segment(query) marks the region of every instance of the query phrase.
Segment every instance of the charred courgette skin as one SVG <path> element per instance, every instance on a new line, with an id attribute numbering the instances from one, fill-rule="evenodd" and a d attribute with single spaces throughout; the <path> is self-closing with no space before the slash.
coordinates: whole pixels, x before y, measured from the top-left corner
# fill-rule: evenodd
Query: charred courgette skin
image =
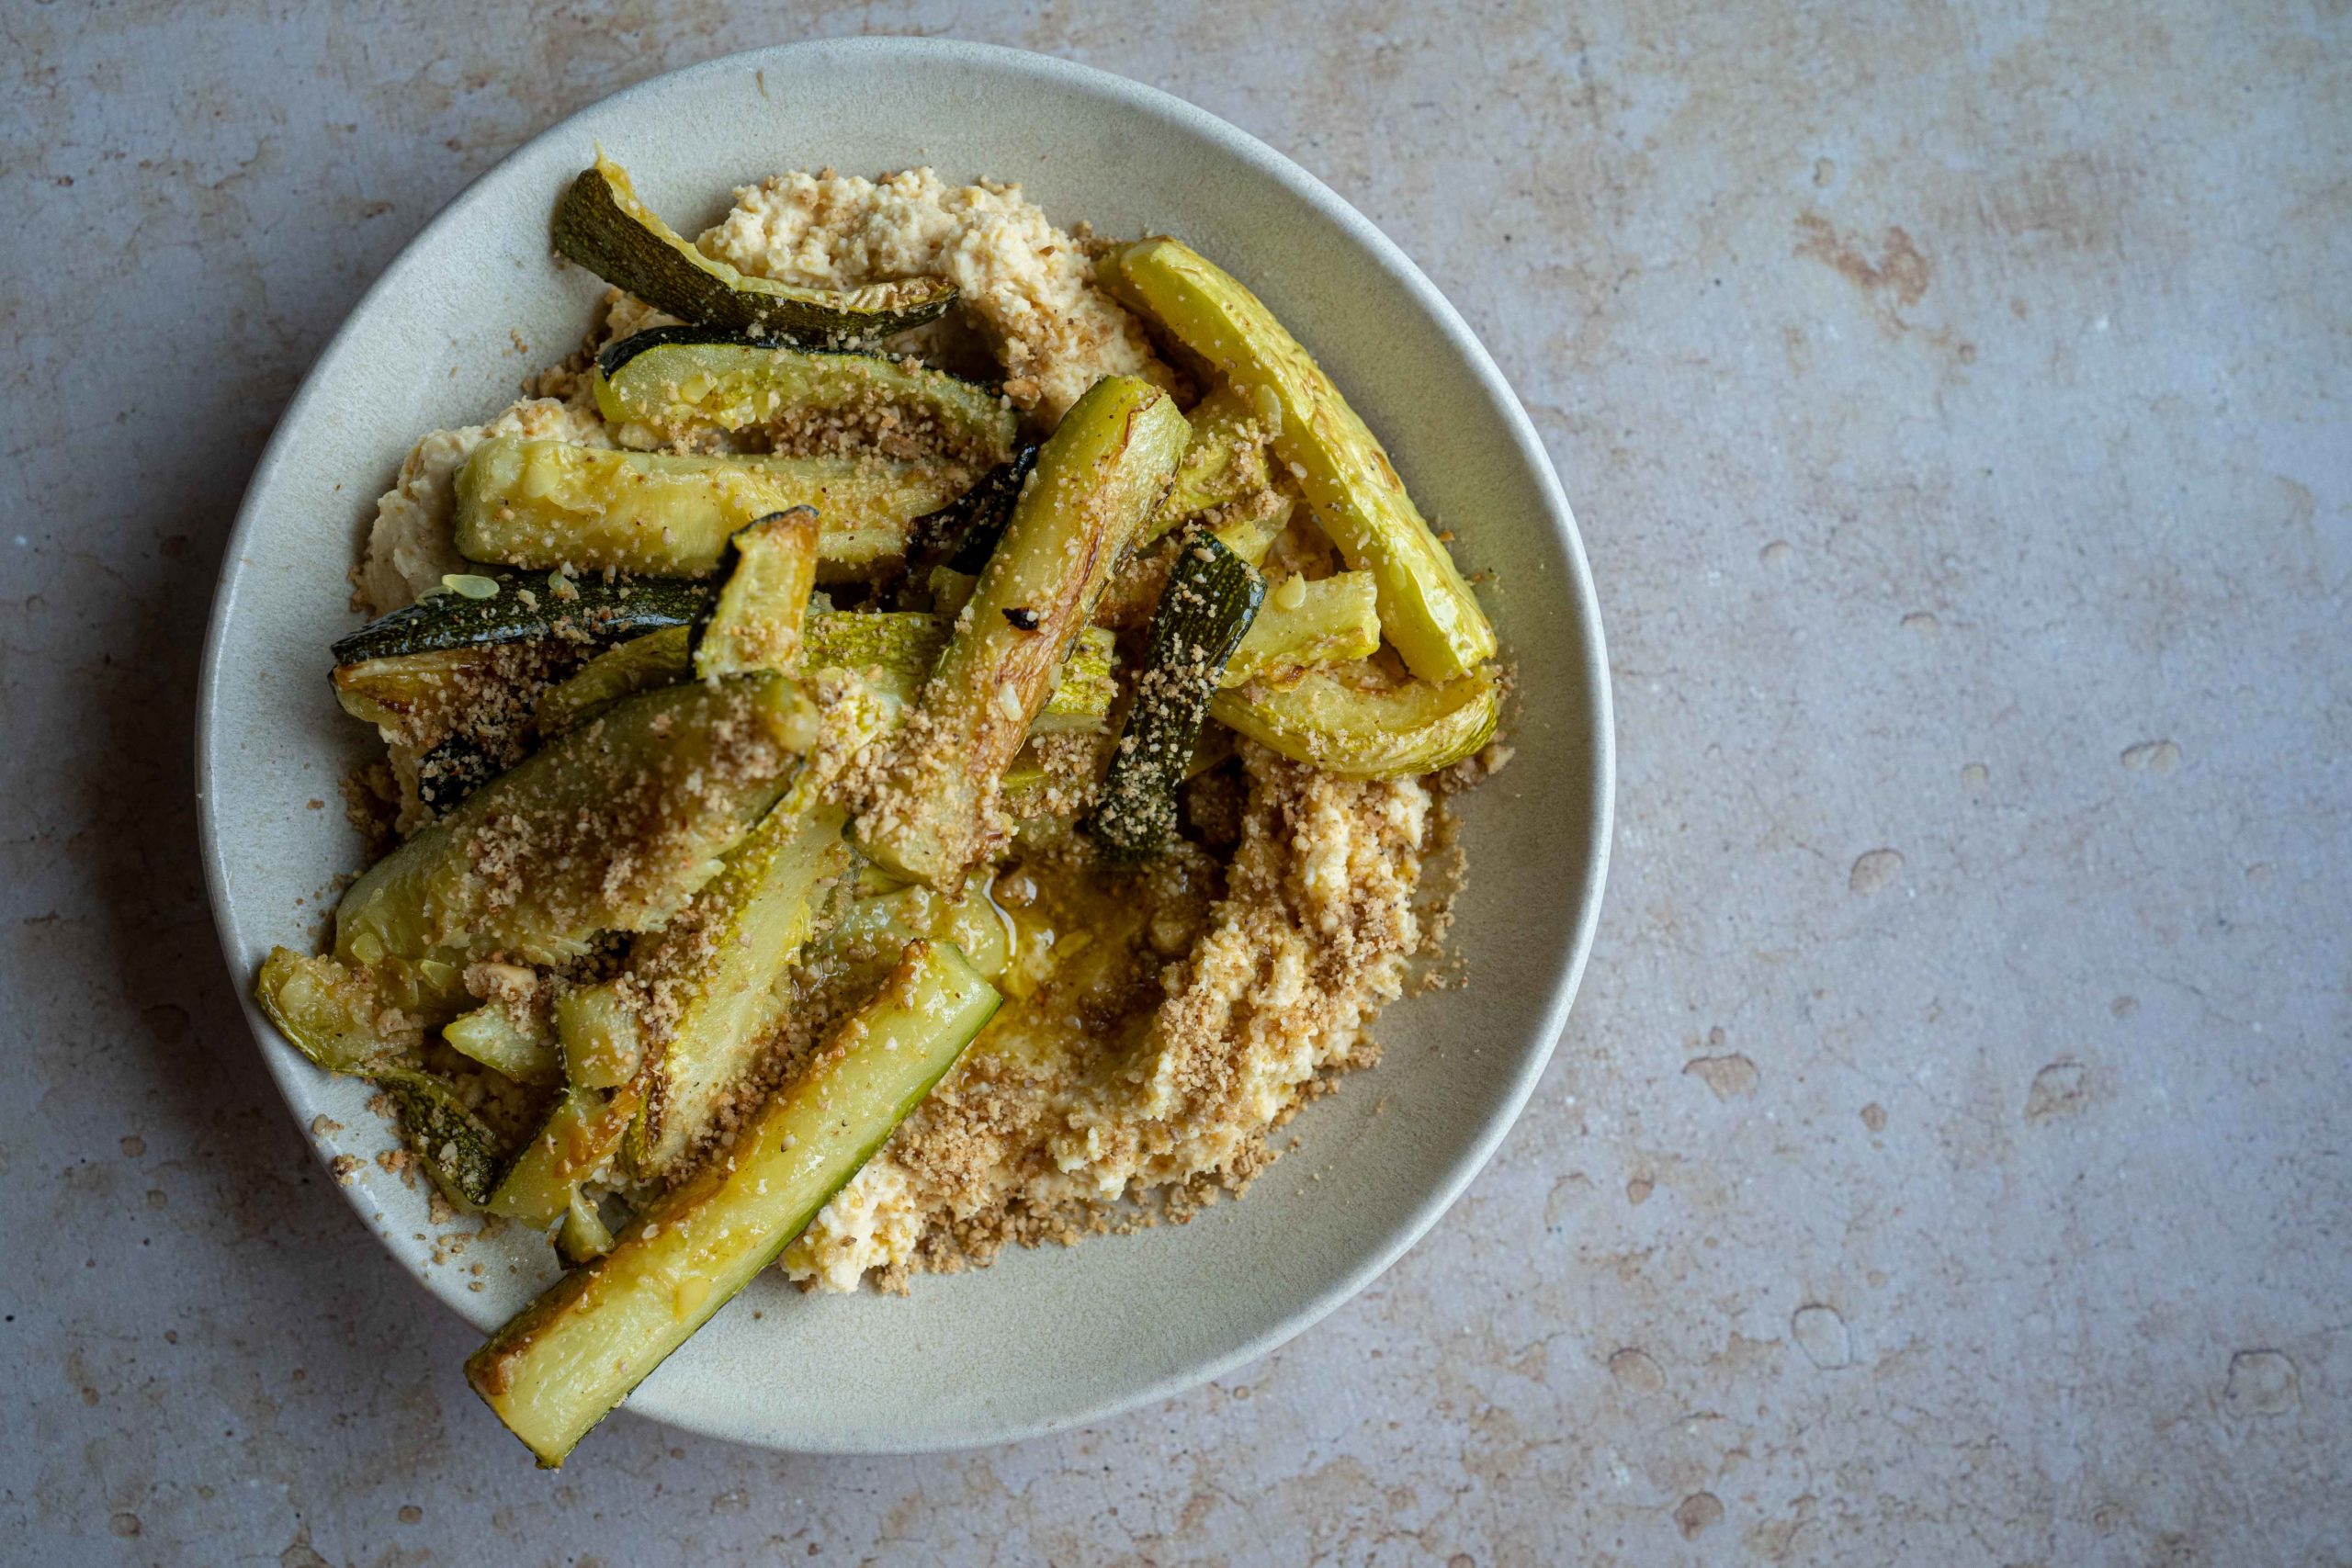
<path id="1" fill-rule="evenodd" d="M 495 593 L 480 599 L 441 592 L 380 617 L 334 643 L 331 651 L 338 666 L 441 649 L 556 637 L 593 644 L 612 643 L 667 626 L 690 625 L 706 608 L 716 589 L 713 584 L 659 578 L 566 578 L 558 573 L 491 569 L 479 573 L 497 585 Z"/>
<path id="2" fill-rule="evenodd" d="M 1034 442 L 1020 448 L 1010 461 L 992 469 L 960 496 L 918 520 L 910 533 L 907 553 L 909 576 L 920 581 L 932 565 L 944 565 L 954 570 L 975 576 L 984 568 L 1010 521 L 1022 491 L 1035 467 L 1039 448 Z"/>
<path id="3" fill-rule="evenodd" d="M 1229 660 L 1259 612 L 1266 592 L 1263 577 L 1212 535 L 1202 531 L 1182 540 L 1147 636 L 1144 661 L 1124 734 L 1112 756 L 1092 829 L 1096 842 L 1117 858 L 1140 859 L 1161 852 L 1175 835 L 1178 815 L 1177 793 L 1188 771 L 1212 695 Z"/>
<path id="4" fill-rule="evenodd" d="M 1018 418 L 1001 392 L 940 370 L 908 366 L 885 355 L 859 351 L 810 348 L 795 342 L 693 327 L 663 327 L 637 333 L 609 345 L 600 353 L 592 388 L 601 415 L 615 425 L 639 425 L 666 437 L 748 429 L 787 411 L 799 415 L 837 412 L 884 401 L 905 413 L 910 440 L 966 459 L 993 465 L 1010 460 Z"/>
<path id="5" fill-rule="evenodd" d="M 551 226 L 556 250 L 649 304 L 691 322 L 741 331 L 870 338 L 885 336 L 934 321 L 954 305 L 958 290 L 945 278 L 921 278 L 839 291 L 798 287 L 749 275 L 703 254 L 643 205 L 625 170 L 601 154 L 595 164 L 578 175 L 559 202 Z"/>

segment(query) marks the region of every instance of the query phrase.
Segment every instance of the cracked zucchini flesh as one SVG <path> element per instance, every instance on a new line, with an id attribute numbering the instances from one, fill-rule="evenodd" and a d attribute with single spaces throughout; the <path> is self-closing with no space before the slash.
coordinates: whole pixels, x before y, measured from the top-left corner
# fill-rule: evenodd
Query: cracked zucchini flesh
<path id="1" fill-rule="evenodd" d="M 1490 666 L 1482 666 L 1442 684 L 1417 680 L 1387 685 L 1366 665 L 1309 671 L 1287 686 L 1261 681 L 1216 693 L 1209 711 L 1219 722 L 1295 761 L 1351 776 L 1383 778 L 1419 775 L 1440 770 L 1476 753 L 1492 739 L 1499 719 L 1500 693 Z"/>
<path id="2" fill-rule="evenodd" d="M 496 1415 L 548 1467 L 559 1466 L 584 1434 L 786 1247 L 950 1069 L 999 1006 L 999 994 L 949 943 L 911 942 L 877 995 L 831 1033 L 804 1071 L 744 1122 L 726 1161 L 708 1163 L 651 1204 L 601 1257 L 558 1280 L 468 1359 L 468 1380 Z"/>
<path id="3" fill-rule="evenodd" d="M 589 447 L 555 440 L 496 436 L 471 454 L 456 479 L 455 536 L 458 550 L 470 559 L 526 568 L 626 572 L 669 578 L 707 577 L 719 566 L 731 536 L 757 518 L 802 506 L 815 509 L 821 523 L 820 551 L 830 578 L 854 577 L 903 552 L 916 521 L 958 495 L 966 471 L 950 465 L 828 457 L 695 456 Z"/>
<path id="4" fill-rule="evenodd" d="M 752 332 L 877 338 L 923 324 L 944 315 L 958 297 L 954 284 L 943 278 L 922 278 L 880 283 L 843 291 L 805 288 L 747 274 L 702 253 L 643 204 L 624 168 L 600 153 L 595 164 L 579 174 L 560 201 L 551 225 L 556 250 L 610 283 L 667 313 L 695 323 Z"/>
<path id="5" fill-rule="evenodd" d="M 790 674 L 798 666 L 809 599 L 814 587 L 819 535 L 817 513 L 803 507 L 764 517 L 736 533 L 729 541 L 722 584 L 709 616 L 695 629 L 691 656 L 694 673 L 702 680 L 763 670 Z"/>
<path id="6" fill-rule="evenodd" d="M 983 819 L 1003 773 L 1050 697 L 1056 675 L 1115 567 L 1163 497 L 1190 432 L 1169 394 L 1136 378 L 1114 376 L 1101 379 L 1073 405 L 1040 452 L 1036 466 L 898 746 L 882 784 L 858 820 L 859 848 L 900 878 L 952 891 L 989 847 Z"/>
<path id="7" fill-rule="evenodd" d="M 640 426 L 661 441 L 694 440 L 784 423 L 887 413 L 893 434 L 921 448 L 989 466 L 1010 460 L 1018 418 L 999 392 L 941 371 L 867 353 L 808 349 L 786 342 L 713 333 L 700 328 L 656 328 L 610 344 L 600 354 L 592 386 L 600 413 L 613 424 Z"/>
<path id="8" fill-rule="evenodd" d="M 1114 856 L 1136 860 L 1164 852 L 1177 829 L 1179 792 L 1196 747 L 1210 698 L 1225 668 L 1257 615 L 1265 593 L 1264 581 L 1252 567 L 1204 531 L 1178 540 L 1179 550 L 1148 632 L 1143 664 L 1123 736 L 1112 753 L 1092 826 L 1093 838 Z"/>
<path id="9" fill-rule="evenodd" d="M 567 734 L 480 789 L 362 874 L 337 906 L 334 953 L 346 964 L 505 955 L 526 963 L 555 963 L 582 953 L 602 931 L 650 930 L 680 908 L 785 788 L 791 762 L 811 744 L 817 725 L 813 705 L 797 684 L 778 675 L 761 674 L 655 691 L 617 704 L 599 719 Z"/>
<path id="10" fill-rule="evenodd" d="M 1248 404 L 1276 425 L 1270 435 L 1275 457 L 1292 467 L 1320 523 L 1352 567 L 1374 574 L 1384 633 L 1417 677 L 1448 683 L 1495 655 L 1497 644 L 1490 624 L 1449 555 L 1412 501 L 1384 449 L 1329 378 L 1267 307 L 1237 280 L 1182 243 L 1165 238 L 1141 241 L 1106 253 L 1098 265 L 1099 279 L 1117 299 L 1154 318 L 1183 344 L 1218 369 Z"/>

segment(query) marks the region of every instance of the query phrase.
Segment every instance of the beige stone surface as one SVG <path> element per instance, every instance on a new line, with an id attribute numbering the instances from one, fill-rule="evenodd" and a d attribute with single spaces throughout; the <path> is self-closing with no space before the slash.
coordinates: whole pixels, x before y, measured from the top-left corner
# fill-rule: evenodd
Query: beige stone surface
<path id="1" fill-rule="evenodd" d="M 2147 4 L 1044 6 L 1032 17 L 953 1 L 799 6 L 479 0 L 411 8 L 11 5 L 0 15 L 8 448 L 0 475 L 0 879 L 8 936 L 0 1078 L 1 1558 L 40 1563 L 1613 1563 L 2278 1564 L 2352 1562 L 2352 679 L 2345 655 L 2352 551 L 2352 24 L 2342 4 Z M 534 1473 L 461 1385 L 467 1331 L 397 1276 L 316 1168 L 243 1037 L 203 907 L 188 797 L 194 654 L 225 528 L 257 449 L 300 374 L 369 277 L 464 181 L 560 114 L 646 74 L 744 46 L 865 29 L 956 33 L 1042 49 L 1159 84 L 1259 133 L 1331 183 L 1412 253 L 1487 339 L 1550 442 L 1594 553 L 1620 682 L 1621 835 L 1601 942 L 1555 1065 L 1501 1156 L 1441 1227 L 1362 1299 L 1240 1376 L 1091 1430 L 947 1459 L 840 1461 L 763 1454 L 616 1419 L 559 1479 Z"/>

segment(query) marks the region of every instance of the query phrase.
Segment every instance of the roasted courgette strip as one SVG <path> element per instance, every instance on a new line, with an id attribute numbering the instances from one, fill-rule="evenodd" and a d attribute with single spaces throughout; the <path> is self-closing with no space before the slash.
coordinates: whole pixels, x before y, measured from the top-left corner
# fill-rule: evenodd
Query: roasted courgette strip
<path id="1" fill-rule="evenodd" d="M 859 671 L 903 703 L 915 704 L 954 637 L 954 618 L 920 612 L 824 612 L 809 615 L 808 645 L 803 657 L 804 669 L 840 668 Z M 1047 699 L 1030 724 L 1029 734 L 1100 731 L 1116 696 L 1115 635 L 1106 628 L 1085 626 L 1072 643 Z"/>
<path id="2" fill-rule="evenodd" d="M 1351 776 L 1394 777 L 1433 773 L 1476 752 L 1491 739 L 1499 718 L 1499 691 L 1490 666 L 1483 666 L 1442 685 L 1416 680 L 1396 686 L 1354 683 L 1331 671 L 1311 671 L 1286 686 L 1257 682 L 1216 694 L 1209 711 L 1219 722 L 1295 761 Z"/>
<path id="3" fill-rule="evenodd" d="M 1179 790 L 1196 746 L 1208 704 L 1224 669 L 1258 612 L 1266 589 L 1261 574 L 1210 535 L 1203 533 L 1182 537 L 1148 633 L 1143 663 L 1124 733 L 1112 755 L 1091 829 L 1097 841 L 1116 857 L 1141 858 L 1162 852 L 1176 832 Z"/>
<path id="4" fill-rule="evenodd" d="M 558 1234 L 558 1249 L 567 1262 L 577 1266 L 610 1252 L 615 1241 L 595 1203 L 584 1192 L 574 1190 Z"/>
<path id="5" fill-rule="evenodd" d="M 1078 400 L 1041 451 L 1038 463 L 907 729 L 900 735 L 883 785 L 866 804 L 856 825 L 862 851 L 894 874 L 952 891 L 987 848 L 983 818 L 1002 773 L 1051 695 L 1055 676 L 1114 567 L 1161 499 L 1190 431 L 1168 394 L 1136 378 L 1108 376 Z"/>
<path id="6" fill-rule="evenodd" d="M 817 513 L 806 506 L 760 519 L 732 536 L 722 566 L 722 585 L 709 617 L 695 627 L 692 650 L 694 673 L 703 679 L 757 671 L 790 673 L 798 667 L 810 595 L 814 586 L 819 535 Z"/>
<path id="7" fill-rule="evenodd" d="M 876 997 L 831 1032 L 803 1073 L 741 1126 L 727 1160 L 710 1162 L 652 1203 L 601 1258 L 563 1276 L 514 1318 L 466 1363 L 469 1380 L 496 1415 L 548 1467 L 559 1466 L 584 1434 L 789 1245 L 950 1068 L 999 1005 L 999 994 L 947 943 L 913 942 Z"/>
<path id="8" fill-rule="evenodd" d="M 931 277 L 880 283 L 847 290 L 829 290 L 795 286 L 748 275 L 704 254 L 640 202 L 625 170 L 600 152 L 594 164 L 579 175 L 560 201 L 551 225 L 556 250 L 641 300 L 688 321 L 736 330 L 876 338 L 935 321 L 952 306 L 958 291 L 948 280 Z"/>
<path id="9" fill-rule="evenodd" d="M 421 1038 L 423 1025 L 458 1011 L 466 997 L 458 964 L 430 954 L 413 962 L 390 957 L 371 965 L 345 964 L 332 956 L 305 954 L 281 946 L 273 948 L 259 969 L 254 991 L 257 1004 L 290 1043 L 317 1066 L 330 1072 L 367 1076 L 374 1067 L 394 1060 Z"/>
<path id="10" fill-rule="evenodd" d="M 1415 674 L 1433 682 L 1448 682 L 1493 656 L 1497 647 L 1492 628 L 1447 551 L 1419 513 L 1378 441 L 1313 359 L 1258 299 L 1231 276 L 1174 239 L 1149 239 L 1106 253 L 1097 267 L 1102 283 L 1123 301 L 1152 316 L 1183 344 L 1216 367 L 1269 423 L 1275 456 L 1291 467 L 1317 518 L 1351 566 L 1375 574 L 1385 633 Z"/>
<path id="11" fill-rule="evenodd" d="M 1018 417 L 1000 393 L 948 374 L 872 354 L 806 349 L 783 342 L 718 333 L 697 328 L 658 328 L 625 338 L 602 351 L 592 384 L 603 417 L 618 425 L 640 425 L 662 440 L 676 440 L 771 424 L 870 415 L 887 408 L 892 432 L 912 448 L 938 451 L 963 460 L 993 465 L 1010 459 Z"/>
<path id="12" fill-rule="evenodd" d="M 888 694 L 907 705 L 914 703 L 951 638 L 950 621 L 924 612 L 810 611 L 803 625 L 802 670 L 845 669 L 865 675 Z M 542 735 L 559 735 L 629 694 L 683 682 L 692 673 L 689 633 L 683 626 L 652 633 L 608 650 L 541 695 L 536 719 Z M 1100 730 L 1117 694 L 1114 633 L 1091 626 L 1080 633 L 1048 702 L 1031 726 L 1033 734 Z"/>
<path id="13" fill-rule="evenodd" d="M 606 649 L 539 696 L 534 719 L 542 736 L 552 738 L 577 727 L 626 697 L 683 682 L 691 672 L 692 627 L 684 624 L 654 631 Z"/>
<path id="14" fill-rule="evenodd" d="M 875 457 L 707 457 L 595 448 L 554 440 L 500 437 L 482 443 L 456 479 L 455 537 L 458 549 L 470 559 L 531 568 L 634 573 L 673 578 L 706 577 L 718 567 L 731 535 L 760 516 L 803 506 L 816 509 L 823 527 L 819 547 L 831 578 L 853 577 L 903 551 L 917 520 L 956 494 L 965 471 L 952 465 L 892 462 Z"/>
<path id="15" fill-rule="evenodd" d="M 557 998 L 553 1017 L 561 1050 L 564 1079 L 574 1088 L 614 1090 L 636 1078 L 642 1064 L 643 1042 L 638 1014 L 620 980 L 611 980 L 571 989 Z"/>
<path id="16" fill-rule="evenodd" d="M 502 644 L 484 644 L 431 649 L 336 665 L 330 677 L 339 705 L 352 716 L 392 732 L 441 733 L 457 727 L 482 681 L 493 678 L 502 659 Z"/>
<path id="17" fill-rule="evenodd" d="M 1369 573 L 1350 571 L 1314 581 L 1290 576 L 1270 586 L 1265 602 L 1220 677 L 1220 686 L 1236 687 L 1256 679 L 1280 685 L 1307 670 L 1368 659 L 1377 650 L 1381 636 L 1375 584 Z"/>
<path id="18" fill-rule="evenodd" d="M 760 674 L 650 692 L 616 705 L 598 720 L 569 733 L 473 794 L 450 815 L 419 832 L 358 878 L 336 909 L 336 956 L 347 963 L 505 954 L 532 964 L 555 962 L 582 953 L 598 932 L 657 927 L 718 871 L 718 863 L 784 790 L 793 760 L 814 741 L 818 716 L 800 687 L 781 676 Z"/>
<path id="19" fill-rule="evenodd" d="M 1200 514 L 1264 491 L 1270 483 L 1263 432 L 1250 403 L 1231 385 L 1220 384 L 1198 403 L 1187 416 L 1192 434 L 1169 495 L 1149 531 L 1154 537 Z"/>
<path id="20" fill-rule="evenodd" d="M 466 1107 L 446 1081 L 415 1066 L 409 1053 L 416 1043 L 415 1013 L 453 1008 L 464 994 L 455 966 L 434 959 L 418 965 L 383 964 L 364 970 L 279 947 L 265 959 L 256 983 L 256 1000 L 283 1035 L 314 1064 L 328 1071 L 368 1078 L 387 1091 L 398 1111 L 404 1140 L 449 1201 L 471 1208 L 486 1201 L 503 1152 L 498 1135 Z M 406 1010 L 395 1037 L 387 1037 L 385 1014 Z M 421 994 L 419 986 L 435 988 L 434 996 Z"/>
<path id="21" fill-rule="evenodd" d="M 535 1086 L 553 1085 L 562 1079 L 561 1063 L 551 1043 L 543 1034 L 520 1025 L 505 1008 L 493 1004 L 478 1008 L 449 1021 L 442 1030 L 443 1039 L 452 1049 L 516 1082 Z"/>
<path id="22" fill-rule="evenodd" d="M 985 978 L 997 983 L 1011 957 L 1011 937 L 1005 916 L 995 906 L 977 874 L 954 899 L 916 884 L 871 893 L 852 900 L 810 950 L 842 961 L 879 953 L 886 970 L 907 944 L 921 938 L 951 942 Z"/>
<path id="23" fill-rule="evenodd" d="M 566 1213 L 582 1184 L 614 1159 L 642 1103 L 642 1087 L 633 1083 L 610 1091 L 571 1086 L 559 1096 L 540 1126 L 522 1147 L 483 1206 L 490 1212 L 543 1232 Z"/>
<path id="24" fill-rule="evenodd" d="M 1039 447 L 1034 444 L 1023 446 L 1010 461 L 991 469 L 966 491 L 944 506 L 918 519 L 908 537 L 907 568 L 909 576 L 919 581 L 933 565 L 975 576 L 982 570 L 1011 520 L 1013 509 L 1035 465 Z"/>
<path id="25" fill-rule="evenodd" d="M 646 1043 L 646 1100 L 629 1141 L 633 1162 L 641 1174 L 667 1173 L 709 1131 L 718 1105 L 754 1058 L 777 981 L 797 955 L 812 927 L 817 898 L 847 867 L 844 811 L 822 799 L 814 778 L 804 777 L 737 849 L 718 878 L 704 889 L 668 931 L 642 940 L 630 963 L 630 979 L 641 989 L 659 988 L 665 1001 L 663 1023 Z"/>
<path id="26" fill-rule="evenodd" d="M 494 591 L 478 599 L 452 592 L 437 593 L 381 617 L 336 642 L 331 650 L 338 666 L 441 649 L 552 638 L 592 645 L 616 641 L 665 626 L 688 625 L 706 608 L 711 590 L 705 584 L 673 580 L 571 578 L 559 572 L 531 572 L 492 568 L 480 575 Z"/>

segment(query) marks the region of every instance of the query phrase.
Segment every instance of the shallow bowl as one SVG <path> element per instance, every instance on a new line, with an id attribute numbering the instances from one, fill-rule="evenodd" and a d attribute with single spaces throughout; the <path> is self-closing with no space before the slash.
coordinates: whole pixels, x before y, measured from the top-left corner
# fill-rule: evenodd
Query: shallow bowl
<path id="1" fill-rule="evenodd" d="M 1564 1021 L 1594 931 L 1607 856 L 1612 771 L 1608 677 L 1594 594 L 1570 510 L 1534 430 L 1487 353 L 1414 265 L 1363 218 L 1299 167 L 1242 131 L 1170 96 L 1091 69 L 1019 51 L 940 40 L 873 38 L 754 51 L 661 76 L 586 108 L 519 149 L 456 199 L 394 261 L 340 329 L 293 400 L 257 468 L 232 533 L 212 614 L 199 697 L 198 784 L 208 878 L 225 953 L 241 995 L 271 943 L 309 943 L 360 845 L 339 811 L 339 782 L 369 740 L 332 702 L 323 675 L 326 645 L 352 626 L 343 581 L 373 502 L 421 433 L 484 419 L 513 398 L 519 377 L 580 339 L 602 286 L 551 258 L 546 223 L 557 195 L 601 141 L 687 233 L 721 210 L 731 187 L 775 171 L 828 165 L 868 173 L 929 163 L 950 178 L 1016 181 L 1059 222 L 1183 236 L 1250 285 L 1316 353 L 1385 443 L 1425 509 L 1457 533 L 1516 671 L 1515 761 L 1464 806 L 1471 876 L 1453 932 L 1474 983 L 1397 1003 L 1379 1021 L 1384 1062 L 1300 1117 L 1283 1175 L 1193 1224 L 1007 1256 L 989 1269 L 919 1280 L 910 1299 L 805 1296 L 768 1275 L 642 1385 L 628 1408 L 686 1428 L 795 1450 L 908 1451 L 999 1442 L 1094 1419 L 1181 1391 L 1266 1352 L 1362 1289 L 1437 1220 L 1494 1151 L 1529 1096 Z M 435 1265 L 424 1197 L 372 1163 L 392 1134 L 365 1107 L 367 1086 L 319 1074 L 246 1002 L 248 1020 L 288 1104 L 315 1137 L 320 1156 L 360 1156 L 345 1194 L 393 1258 L 447 1305 L 487 1331 L 526 1301 L 555 1267 L 542 1241 L 509 1233 Z"/>

